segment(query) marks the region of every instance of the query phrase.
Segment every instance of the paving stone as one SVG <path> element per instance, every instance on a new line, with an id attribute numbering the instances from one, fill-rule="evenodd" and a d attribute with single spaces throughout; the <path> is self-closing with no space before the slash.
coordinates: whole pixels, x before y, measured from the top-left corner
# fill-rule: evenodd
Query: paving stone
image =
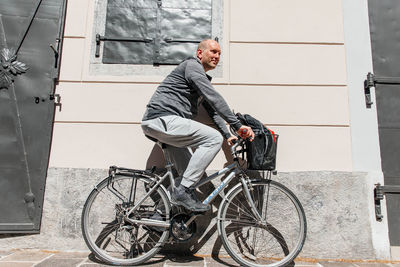
<path id="1" fill-rule="evenodd" d="M 165 266 L 164 265 L 165 261 L 167 258 L 166 256 L 162 255 L 157 255 L 139 266 L 159 267 Z M 100 261 L 96 258 L 95 258 L 93 254 L 89 254 L 87 258 L 83 263 L 78 266 L 83 267 L 92 267 L 97 266 L 95 267 L 106 266 L 112 266 Z"/>
<path id="2" fill-rule="evenodd" d="M 35 263 L 33 262 L 0 262 L 0 267 L 29 267 L 34 266 Z"/>
<path id="3" fill-rule="evenodd" d="M 113 266 L 111 265 L 107 265 L 109 264 L 102 263 L 98 261 L 93 261 L 88 258 L 83 261 L 83 262 L 79 264 L 79 267 L 98 267 Z"/>
<path id="4" fill-rule="evenodd" d="M 390 267 L 390 265 L 385 263 L 366 263 L 362 262 L 364 263 L 354 263 L 356 266 L 361 267 Z"/>
<path id="5" fill-rule="evenodd" d="M 149 260 L 144 263 L 145 264 L 150 264 L 150 266 L 163 266 L 164 262 L 168 259 L 168 255 L 159 254 L 153 257 Z"/>
<path id="6" fill-rule="evenodd" d="M 227 256 L 225 257 L 207 257 L 206 260 L 206 265 L 207 267 L 211 266 L 212 267 L 228 266 L 235 267 L 240 265 L 237 263 L 231 258 Z"/>
<path id="7" fill-rule="evenodd" d="M 4 257 L 9 255 L 15 252 L 11 251 L 0 251 L 0 259 L 4 258 Z"/>
<path id="8" fill-rule="evenodd" d="M 194 266 L 192 267 L 200 266 L 204 266 L 204 259 L 205 258 L 196 256 L 188 255 L 179 255 L 169 254 L 168 253 L 167 258 L 164 262 L 164 266 L 166 267 L 185 266 Z"/>
<path id="9" fill-rule="evenodd" d="M 51 258 L 44 261 L 39 263 L 40 264 L 35 265 L 35 267 L 55 267 L 53 266 L 62 267 L 70 267 L 75 266 L 82 262 L 84 260 L 82 259 L 69 259 L 55 258 Z"/>
<path id="10" fill-rule="evenodd" d="M 217 258 L 207 257 L 206 259 L 206 263 L 207 267 L 210 266 L 215 267 L 230 266 L 232 267 L 241 266 L 233 260 L 233 259 L 228 256 L 224 257 L 215 257 Z M 320 265 L 316 262 L 312 262 L 296 261 L 295 265 L 293 266 L 300 267 L 320 267 Z M 288 265 L 291 266 L 293 265 Z"/>
<path id="11" fill-rule="evenodd" d="M 114 265 L 110 265 L 102 263 L 89 262 L 85 262 L 80 264 L 79 263 L 79 267 L 101 267 L 112 266 Z M 155 267 L 161 267 L 166 266 L 164 262 L 165 261 L 159 262 L 152 261 L 150 260 L 138 266 Z M 190 266 L 192 265 L 187 265 Z"/>
<path id="12" fill-rule="evenodd" d="M 93 263 L 85 263 L 78 266 L 83 267 L 101 267 L 110 266 L 112 265 L 108 265 Z"/>
<path id="13" fill-rule="evenodd" d="M 101 262 L 93 257 L 89 252 L 69 252 L 30 250 L 19 250 L 17 251 L 0 251 L 0 267 L 76 267 L 99 267 L 112 266 Z M 199 255 L 198 256 L 170 254 L 166 253 L 157 255 L 145 263 L 139 266 L 158 267 L 180 267 L 184 266 L 199 267 L 219 267 L 228 266 L 235 267 L 240 266 L 231 257 L 222 255 L 214 258 L 209 256 Z M 330 261 L 324 261 L 316 262 L 311 259 L 308 261 L 299 259 L 293 267 L 400 267 L 400 262 L 352 262 Z"/>
<path id="14" fill-rule="evenodd" d="M 72 259 L 83 259 L 88 257 L 89 253 L 90 252 L 55 252 L 54 256 L 51 258 L 62 258 L 67 259 L 65 258 Z"/>
<path id="15" fill-rule="evenodd" d="M 210 266 L 215 267 L 230 266 L 232 267 L 241 266 L 237 263 L 231 258 L 227 256 L 228 257 L 211 258 L 213 257 L 208 258 L 208 256 L 206 260 L 207 267 Z M 320 265 L 316 262 L 310 262 L 300 261 L 296 261 L 295 265 L 293 266 L 300 267 L 320 267 Z M 288 265 L 291 266 L 293 265 Z"/>
<path id="16" fill-rule="evenodd" d="M 5 261 L 9 261 L 14 262 L 12 261 L 19 262 L 21 261 L 26 262 L 39 262 L 52 255 L 51 253 L 48 253 L 40 251 L 32 251 L 26 250 L 28 251 L 18 251 L 2 258 L 1 260 L 0 258 L 0 262 Z"/>
<path id="17" fill-rule="evenodd" d="M 319 262 L 320 265 L 324 267 L 358 267 L 355 264 L 347 262 L 334 262 L 330 261 L 326 262 L 323 261 Z"/>
<path id="18" fill-rule="evenodd" d="M 317 267 L 321 266 L 316 262 L 312 262 L 300 261 L 295 261 L 295 266 L 298 267 L 314 267 L 319 266 Z"/>

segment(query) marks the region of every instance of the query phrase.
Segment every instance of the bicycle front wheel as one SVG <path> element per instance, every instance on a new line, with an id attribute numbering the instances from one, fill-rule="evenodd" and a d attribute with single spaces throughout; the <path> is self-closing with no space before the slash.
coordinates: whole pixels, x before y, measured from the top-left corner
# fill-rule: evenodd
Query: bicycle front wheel
<path id="1" fill-rule="evenodd" d="M 138 203 L 149 191 L 150 185 L 153 179 L 142 175 L 128 176 L 117 176 L 112 179 L 107 178 L 100 182 L 90 194 L 84 206 L 82 213 L 82 232 L 86 243 L 91 251 L 101 260 L 111 264 L 120 265 L 135 265 L 143 263 L 155 255 L 161 248 L 168 237 L 168 228 L 157 227 L 140 224 L 131 224 L 126 219 L 127 211 Z M 147 219 L 169 222 L 170 218 L 170 204 L 165 192 L 160 186 L 151 194 L 146 198 L 136 211 L 129 215 L 128 217 L 136 220 Z"/>
<path id="2" fill-rule="evenodd" d="M 306 236 L 306 219 L 304 211 L 298 199 L 289 189 L 277 182 L 270 180 L 259 180 L 253 181 L 249 187 L 250 195 L 261 218 L 260 220 L 253 214 L 244 190 L 242 186 L 238 186 L 231 191 L 224 202 L 220 206 L 218 225 L 218 229 L 224 246 L 229 255 L 241 265 L 250 266 L 284 266 L 292 262 L 302 249 Z"/>

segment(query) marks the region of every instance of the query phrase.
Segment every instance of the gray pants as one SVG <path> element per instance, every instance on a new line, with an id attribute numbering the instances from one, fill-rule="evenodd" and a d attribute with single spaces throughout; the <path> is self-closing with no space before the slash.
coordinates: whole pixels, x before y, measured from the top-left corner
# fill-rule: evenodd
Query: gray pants
<path id="1" fill-rule="evenodd" d="M 141 125 L 144 133 L 149 136 L 155 138 L 161 142 L 167 144 L 167 151 L 168 155 L 173 162 L 175 167 L 182 179 L 181 184 L 186 187 L 190 187 L 199 180 L 222 146 L 223 138 L 219 132 L 213 128 L 198 122 L 173 115 L 170 115 L 150 120 L 142 121 Z M 195 149 L 193 154 L 191 149 Z"/>

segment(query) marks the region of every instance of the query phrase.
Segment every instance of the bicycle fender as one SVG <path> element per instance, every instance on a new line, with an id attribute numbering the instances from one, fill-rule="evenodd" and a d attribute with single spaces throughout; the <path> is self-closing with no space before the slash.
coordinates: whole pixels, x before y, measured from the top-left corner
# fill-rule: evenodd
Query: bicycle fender
<path id="1" fill-rule="evenodd" d="M 162 189 L 169 199 L 171 202 L 171 196 L 170 192 L 166 189 L 164 185 L 160 184 L 159 187 L 162 188 Z"/>
<path id="2" fill-rule="evenodd" d="M 239 183 L 236 185 L 228 191 L 228 193 L 224 195 L 223 199 L 220 204 L 218 210 L 217 218 L 216 218 L 218 222 L 221 217 L 222 208 L 225 203 L 228 202 L 229 197 L 232 193 L 234 191 L 239 187 L 242 186 L 241 183 Z M 220 227 L 217 227 L 219 237 L 222 233 L 221 232 Z M 217 221 L 217 225 L 218 225 L 218 223 Z"/>

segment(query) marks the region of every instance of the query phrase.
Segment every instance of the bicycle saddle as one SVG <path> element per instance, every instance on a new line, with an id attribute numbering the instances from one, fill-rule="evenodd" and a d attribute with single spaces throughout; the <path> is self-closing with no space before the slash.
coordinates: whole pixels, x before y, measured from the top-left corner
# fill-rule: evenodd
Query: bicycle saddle
<path id="1" fill-rule="evenodd" d="M 166 148 L 166 144 L 161 142 L 155 138 L 147 135 L 145 135 L 147 138 L 156 143 L 160 145 L 162 149 L 165 149 Z"/>

